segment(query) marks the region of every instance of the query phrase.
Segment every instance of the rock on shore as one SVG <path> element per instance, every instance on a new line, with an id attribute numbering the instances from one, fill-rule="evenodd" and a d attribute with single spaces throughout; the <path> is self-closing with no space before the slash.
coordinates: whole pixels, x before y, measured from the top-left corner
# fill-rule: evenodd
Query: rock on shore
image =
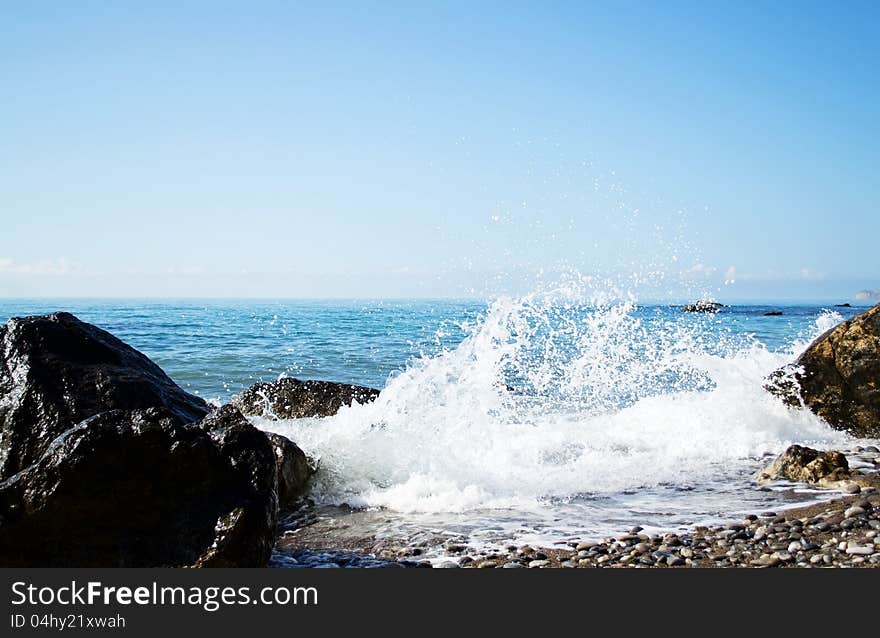
<path id="1" fill-rule="evenodd" d="M 787 366 L 771 374 L 765 387 L 792 406 L 806 406 L 834 427 L 862 437 L 880 436 L 880 304 L 830 330 L 814 341 L 793 365 Z"/>
<path id="2" fill-rule="evenodd" d="M 89 566 L 265 566 L 270 558 L 275 539 L 280 494 L 285 506 L 302 494 L 312 470 L 302 450 L 282 436 L 268 435 L 251 425 L 235 406 L 228 405 L 210 413 L 207 403 L 179 388 L 155 363 L 114 336 L 65 312 L 44 316 L 11 319 L 0 331 L 0 566 L 84 567 Z"/>
<path id="3" fill-rule="evenodd" d="M 128 567 L 163 566 L 264 566 L 269 559 L 274 541 L 277 508 L 275 456 L 266 436 L 251 425 L 234 408 L 224 407 L 197 424 L 182 427 L 164 407 L 130 411 L 112 410 L 87 419 L 58 437 L 36 463 L 0 484 L 0 566 L 41 566 L 64 567 L 111 566 Z"/>
<path id="4" fill-rule="evenodd" d="M 367 387 L 323 381 L 304 381 L 293 378 L 283 378 L 271 383 L 257 383 L 234 398 L 233 403 L 244 415 L 283 419 L 313 417 L 327 417 L 336 414 L 340 408 L 356 403 L 366 403 L 375 399 L 380 391 Z"/>
<path id="5" fill-rule="evenodd" d="M 104 330 L 83 322 L 68 313 L 59 312 L 52 315 L 10 319 L 0 330 L 0 480 L 10 477 L 38 460 L 57 436 L 83 420 L 105 411 L 117 409 L 129 410 L 163 407 L 171 420 L 180 425 L 200 420 L 210 410 L 203 400 L 182 390 L 154 363 L 144 355 Z"/>
<path id="6" fill-rule="evenodd" d="M 808 447 L 797 445 L 793 445 L 788 448 L 767 467 L 759 472 L 756 478 L 759 484 L 765 484 L 779 479 L 800 483 L 815 484 L 826 487 L 835 487 L 859 474 L 851 471 L 845 455 L 838 451 L 819 451 Z"/>
<path id="7" fill-rule="evenodd" d="M 268 433 L 267 436 L 275 454 L 278 482 L 278 494 L 279 506 L 283 508 L 292 505 L 296 499 L 304 494 L 310 477 L 314 474 L 314 469 L 304 452 L 296 445 L 284 436 L 274 433 Z"/>

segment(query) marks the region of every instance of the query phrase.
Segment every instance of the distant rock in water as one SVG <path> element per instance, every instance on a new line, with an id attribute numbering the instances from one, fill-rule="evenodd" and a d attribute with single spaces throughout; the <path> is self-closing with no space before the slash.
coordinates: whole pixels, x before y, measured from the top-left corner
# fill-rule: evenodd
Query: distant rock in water
<path id="1" fill-rule="evenodd" d="M 782 311 L 776 310 L 771 310 L 773 311 L 768 311 L 763 313 L 763 316 L 782 316 L 784 313 Z"/>
<path id="2" fill-rule="evenodd" d="M 341 407 L 357 403 L 369 403 L 378 396 L 379 391 L 368 387 L 323 381 L 304 381 L 292 378 L 283 378 L 271 383 L 257 383 L 235 397 L 232 402 L 244 415 L 283 419 L 332 416 L 337 413 Z"/>
<path id="3" fill-rule="evenodd" d="M 83 322 L 70 314 L 61 312 L 50 315 L 10 319 L 0 330 L 0 480 L 10 477 L 38 460 L 57 436 L 77 423 L 102 412 L 116 409 L 131 410 L 158 407 L 166 408 L 169 419 L 180 425 L 200 420 L 210 411 L 202 399 L 183 391 L 154 363 L 144 355 L 104 330 Z"/>
<path id="4" fill-rule="evenodd" d="M 828 331 L 813 342 L 794 364 L 782 368 L 771 374 L 765 387 L 792 406 L 806 406 L 834 427 L 862 437 L 880 436 L 880 304 Z"/>
<path id="5" fill-rule="evenodd" d="M 284 436 L 274 433 L 266 433 L 275 453 L 278 482 L 278 495 L 279 505 L 282 509 L 292 504 L 305 493 L 308 481 L 315 471 L 304 452 L 296 445 Z"/>
<path id="6" fill-rule="evenodd" d="M 760 471 L 756 477 L 757 482 L 763 484 L 778 480 L 786 480 L 799 483 L 806 483 L 829 487 L 835 487 L 842 481 L 850 479 L 853 474 L 843 453 L 836 451 L 821 452 L 811 448 L 798 445 L 791 445 L 766 468 Z"/>
<path id="7" fill-rule="evenodd" d="M 850 303 L 843 303 L 839 304 L 835 304 L 835 307 L 849 308 L 852 307 Z"/>
<path id="8" fill-rule="evenodd" d="M 277 507 L 275 455 L 267 437 L 230 406 L 226 406 L 197 424 L 182 426 L 175 415 L 165 408 L 128 411 L 112 410 L 87 419 L 58 437 L 35 464 L 0 484 L 0 566 L 105 567 L 193 566 L 206 567 L 258 567 L 267 565 L 274 542 Z"/>
<path id="9" fill-rule="evenodd" d="M 714 313 L 724 306 L 723 304 L 716 302 L 702 300 L 694 303 L 685 305 L 683 308 L 683 312 L 700 313 Z"/>

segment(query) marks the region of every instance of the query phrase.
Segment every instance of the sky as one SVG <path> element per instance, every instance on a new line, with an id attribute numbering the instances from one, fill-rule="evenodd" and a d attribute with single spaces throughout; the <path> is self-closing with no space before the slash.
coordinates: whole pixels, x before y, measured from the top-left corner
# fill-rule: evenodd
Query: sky
<path id="1" fill-rule="evenodd" d="M 880 5 L 874 2 L 529 2 L 320 2 L 0 2 L 0 297 L 466 297 L 521 292 L 571 270 L 641 297 L 874 301 L 880 298 L 878 187 L 880 183 Z"/>

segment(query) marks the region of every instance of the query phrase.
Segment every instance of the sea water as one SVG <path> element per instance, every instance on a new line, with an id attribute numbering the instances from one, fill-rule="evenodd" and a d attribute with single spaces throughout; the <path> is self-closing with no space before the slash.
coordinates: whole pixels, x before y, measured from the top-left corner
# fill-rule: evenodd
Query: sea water
<path id="1" fill-rule="evenodd" d="M 850 448 L 859 443 L 830 428 L 807 410 L 789 409 L 762 388 L 765 375 L 794 359 L 814 337 L 861 310 L 828 304 L 738 304 L 713 313 L 684 313 L 679 305 L 602 297 L 574 280 L 520 297 L 502 297 L 488 301 L 412 300 L 0 300 L 0 318 L 66 310 L 109 331 L 151 357 L 183 388 L 219 404 L 253 383 L 288 376 L 355 383 L 383 389 L 375 403 L 347 407 L 331 418 L 283 421 L 255 418 L 256 426 L 291 437 L 319 466 L 310 497 L 324 512 L 343 512 L 336 505 L 377 514 L 363 519 L 367 534 L 407 539 L 431 535 L 497 543 L 506 541 L 552 543 L 571 538 L 597 538 L 637 524 L 649 530 L 677 529 L 766 509 L 776 509 L 816 497 L 809 489 L 783 484 L 761 490 L 752 480 L 755 471 L 793 442 L 824 448 Z M 770 309 L 784 312 L 781 316 L 764 316 Z"/>

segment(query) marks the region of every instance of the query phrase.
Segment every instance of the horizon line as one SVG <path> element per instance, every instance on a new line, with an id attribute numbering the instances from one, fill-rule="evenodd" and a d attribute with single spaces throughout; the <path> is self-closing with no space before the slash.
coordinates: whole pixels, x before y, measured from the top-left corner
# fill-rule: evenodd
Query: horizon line
<path id="1" fill-rule="evenodd" d="M 171 301 L 353 301 L 438 301 L 465 302 L 486 302 L 501 296 L 517 297 L 522 295 L 466 296 L 333 296 L 188 296 L 115 296 L 85 295 L 64 296 L 60 295 L 34 296 L 0 296 L 0 302 L 47 301 L 146 301 L 166 302 Z M 823 297 L 819 298 L 795 297 L 731 297 L 726 299 L 728 305 L 736 303 L 740 304 L 761 305 L 786 303 L 809 304 L 828 304 L 839 306 L 847 304 L 853 307 L 870 307 L 880 303 L 876 300 L 858 300 Z M 692 303 L 701 299 L 680 297 L 673 298 L 646 297 L 645 299 L 635 299 L 634 304 L 667 304 Z M 707 301 L 716 301 L 722 303 L 717 297 Z M 620 297 L 619 301 L 626 300 Z"/>

